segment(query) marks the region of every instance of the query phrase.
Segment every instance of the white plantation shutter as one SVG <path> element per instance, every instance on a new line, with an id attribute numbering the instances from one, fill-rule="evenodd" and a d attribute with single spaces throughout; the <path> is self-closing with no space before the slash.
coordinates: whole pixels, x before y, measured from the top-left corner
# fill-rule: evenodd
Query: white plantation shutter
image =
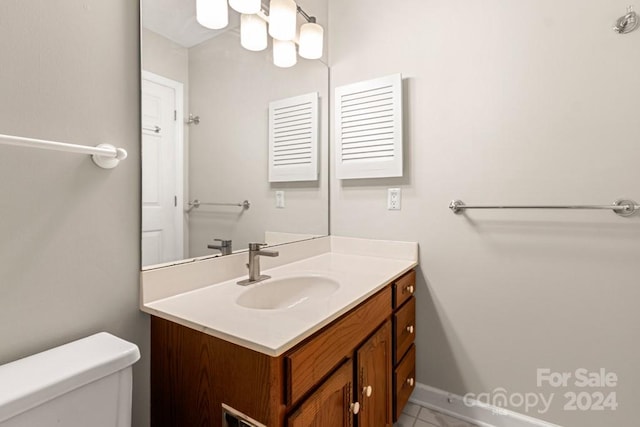
<path id="1" fill-rule="evenodd" d="M 335 146 L 336 172 L 339 179 L 391 177 L 399 177 L 403 175 L 402 150 L 402 78 L 401 73 L 381 78 L 338 87 L 335 90 Z"/>
<path id="2" fill-rule="evenodd" d="M 269 182 L 308 181 L 314 181 L 318 179 L 318 92 L 308 94 L 272 102 L 269 105 Z"/>

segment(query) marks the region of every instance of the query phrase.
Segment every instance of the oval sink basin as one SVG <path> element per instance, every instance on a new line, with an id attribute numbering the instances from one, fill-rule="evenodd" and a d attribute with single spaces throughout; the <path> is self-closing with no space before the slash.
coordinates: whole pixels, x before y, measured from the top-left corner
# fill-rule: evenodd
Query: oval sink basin
<path id="1" fill-rule="evenodd" d="M 324 276 L 316 275 L 303 275 L 299 276 L 290 276 L 282 278 L 273 278 L 261 283 L 255 285 L 240 295 L 236 301 L 237 304 L 246 308 L 271 310 L 291 308 L 307 301 L 318 300 L 329 296 L 339 289 L 340 285 L 336 280 Z"/>

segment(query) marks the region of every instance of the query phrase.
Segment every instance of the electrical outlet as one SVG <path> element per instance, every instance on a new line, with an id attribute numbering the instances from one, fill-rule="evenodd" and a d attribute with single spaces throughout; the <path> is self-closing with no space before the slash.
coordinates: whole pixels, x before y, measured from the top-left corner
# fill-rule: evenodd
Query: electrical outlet
<path id="1" fill-rule="evenodd" d="M 388 191 L 388 198 L 387 209 L 390 210 L 400 210 L 401 208 L 401 189 L 399 188 L 389 188 Z"/>
<path id="2" fill-rule="evenodd" d="M 276 204 L 276 208 L 285 208 L 285 195 L 284 191 L 277 191 L 275 192 Z"/>

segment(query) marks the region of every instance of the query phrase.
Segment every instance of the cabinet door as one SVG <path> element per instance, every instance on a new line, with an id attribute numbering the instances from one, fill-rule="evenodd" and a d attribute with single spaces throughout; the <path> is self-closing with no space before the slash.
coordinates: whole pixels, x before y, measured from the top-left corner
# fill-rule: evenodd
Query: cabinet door
<path id="1" fill-rule="evenodd" d="M 353 364 L 350 358 L 311 395 L 305 400 L 295 412 L 288 417 L 287 427 L 350 427 L 352 423 L 352 411 L 357 413 L 357 407 L 352 407 L 352 392 Z"/>
<path id="2" fill-rule="evenodd" d="M 358 415 L 358 427 L 379 427 L 392 425 L 392 379 L 391 375 L 392 367 L 391 326 L 390 321 L 386 321 L 376 332 L 373 336 L 362 345 L 357 352 L 357 379 L 356 398 L 360 403 L 360 411 Z"/>

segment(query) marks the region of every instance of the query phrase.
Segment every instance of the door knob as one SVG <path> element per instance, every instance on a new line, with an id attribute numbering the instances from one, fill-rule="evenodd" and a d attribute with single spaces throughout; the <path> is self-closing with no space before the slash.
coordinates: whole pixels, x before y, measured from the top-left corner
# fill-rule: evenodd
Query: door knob
<path id="1" fill-rule="evenodd" d="M 359 414 L 360 406 L 359 402 L 355 402 L 350 404 L 350 412 L 355 415 Z"/>
<path id="2" fill-rule="evenodd" d="M 409 334 L 413 334 L 414 332 L 414 326 L 412 325 L 409 326 L 408 325 L 406 329 Z"/>

